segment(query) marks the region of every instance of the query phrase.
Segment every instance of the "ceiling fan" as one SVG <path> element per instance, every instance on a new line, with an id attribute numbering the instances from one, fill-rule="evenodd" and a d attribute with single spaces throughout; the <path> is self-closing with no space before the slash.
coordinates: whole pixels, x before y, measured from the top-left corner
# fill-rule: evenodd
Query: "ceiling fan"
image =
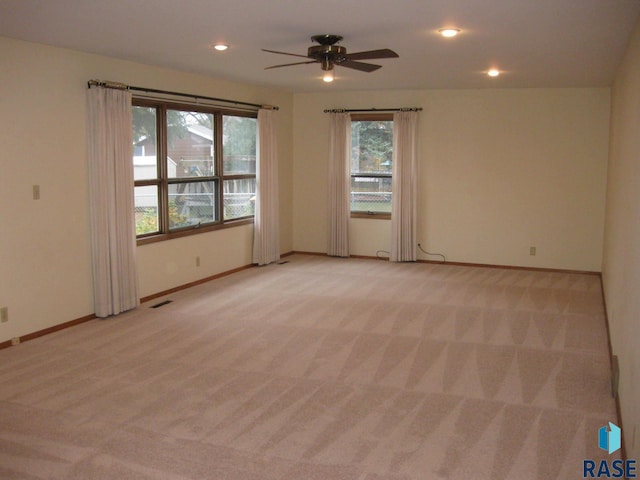
<path id="1" fill-rule="evenodd" d="M 310 60 L 267 67 L 264 69 L 271 69 L 305 64 L 320 63 L 323 71 L 333 73 L 332 71 L 335 65 L 353 69 L 365 72 L 372 72 L 382 67 L 378 65 L 359 61 L 364 60 L 388 58 L 395 58 L 399 57 L 397 53 L 389 49 L 382 49 L 358 52 L 349 54 L 346 48 L 336 44 L 344 39 L 340 35 L 324 34 L 322 35 L 315 35 L 311 37 L 312 41 L 318 44 L 310 46 L 306 55 L 302 55 L 265 49 L 261 49 L 266 52 L 292 56 L 306 58 Z"/>

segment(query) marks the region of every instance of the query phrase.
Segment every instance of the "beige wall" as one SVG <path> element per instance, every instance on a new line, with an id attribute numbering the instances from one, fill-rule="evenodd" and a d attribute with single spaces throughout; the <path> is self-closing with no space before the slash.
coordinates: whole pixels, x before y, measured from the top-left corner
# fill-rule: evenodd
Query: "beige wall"
<path id="1" fill-rule="evenodd" d="M 612 91 L 611 136 L 607 194 L 606 227 L 603 269 L 603 278 L 613 351 L 620 359 L 620 378 L 619 391 L 628 457 L 640 459 L 640 210 L 640 21 L 637 26 L 617 75 Z"/>
<path id="2" fill-rule="evenodd" d="M 9 322 L 0 324 L 0 342 L 93 313 L 91 278 L 85 154 L 85 107 L 86 81 L 92 78 L 119 81 L 135 85 L 281 106 L 278 116 L 278 139 L 280 162 L 281 210 L 281 243 L 283 252 L 292 251 L 292 95 L 279 91 L 217 80 L 206 77 L 88 54 L 23 42 L 0 37 L 0 126 L 0 307 L 9 306 Z M 245 226 L 138 247 L 139 273 L 142 297 L 251 263 L 252 226 Z M 35 183 L 41 186 L 41 201 L 32 201 L 32 187 Z M 201 267 L 195 267 L 195 256 L 201 256 Z"/>
<path id="3" fill-rule="evenodd" d="M 444 254 L 449 261 L 600 271 L 603 235 L 609 112 L 609 88 L 588 89 L 448 90 L 295 94 L 294 99 L 294 249 L 301 251 L 327 252 L 327 217 L 326 198 L 328 139 L 328 115 L 322 112 L 328 108 L 378 108 L 408 106 L 422 107 L 420 126 L 418 240 L 426 250 Z M 389 221 L 352 219 L 350 226 L 352 254 L 374 256 L 378 250 L 389 250 Z M 537 246 L 537 256 L 529 256 L 530 246 Z"/>

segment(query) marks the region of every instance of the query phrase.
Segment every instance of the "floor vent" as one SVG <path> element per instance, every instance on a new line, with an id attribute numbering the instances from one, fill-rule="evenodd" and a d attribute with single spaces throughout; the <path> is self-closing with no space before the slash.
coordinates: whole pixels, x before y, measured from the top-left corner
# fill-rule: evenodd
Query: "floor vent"
<path id="1" fill-rule="evenodd" d="M 172 300 L 166 300 L 164 301 L 159 303 L 151 306 L 150 308 L 158 308 L 168 304 L 172 303 Z"/>
<path id="2" fill-rule="evenodd" d="M 614 398 L 618 396 L 619 376 L 619 363 L 617 355 L 613 355 L 612 360 L 612 370 L 611 381 L 612 395 Z"/>

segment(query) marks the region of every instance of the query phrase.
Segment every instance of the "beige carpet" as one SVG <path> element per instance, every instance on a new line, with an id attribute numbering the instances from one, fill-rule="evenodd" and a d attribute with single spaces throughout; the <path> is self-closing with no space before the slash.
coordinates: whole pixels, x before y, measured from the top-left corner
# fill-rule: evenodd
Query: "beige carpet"
<path id="1" fill-rule="evenodd" d="M 617 419 L 611 395 L 606 330 L 598 276 L 425 264 L 393 264 L 381 261 L 293 255 L 286 264 L 255 268 L 168 296 L 173 303 L 152 310 L 161 298 L 117 318 L 92 321 L 0 352 L 0 479 L 170 479 L 353 480 L 402 479 L 582 479 L 582 459 L 620 458 L 597 449 L 597 428 Z"/>

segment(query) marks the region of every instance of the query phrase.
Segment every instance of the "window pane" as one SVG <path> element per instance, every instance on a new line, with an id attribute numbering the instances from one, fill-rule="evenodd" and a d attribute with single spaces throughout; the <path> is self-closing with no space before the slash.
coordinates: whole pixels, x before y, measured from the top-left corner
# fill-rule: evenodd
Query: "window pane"
<path id="1" fill-rule="evenodd" d="M 233 180 L 224 180 L 224 220 L 253 216 L 255 211 L 255 201 L 256 183 L 255 179 L 237 179 Z"/>
<path id="2" fill-rule="evenodd" d="M 169 210 L 168 212 L 170 229 L 174 229 L 214 222 L 216 221 L 215 183 L 211 181 L 205 182 L 195 182 L 175 184 L 169 184 Z"/>
<path id="3" fill-rule="evenodd" d="M 214 166 L 214 130 L 213 115 L 199 112 L 171 110 L 167 110 L 167 172 L 169 178 L 177 178 L 211 176 L 215 175 Z"/>
<path id="4" fill-rule="evenodd" d="M 356 177 L 351 177 L 351 211 L 358 212 L 366 212 L 391 213 L 392 190 L 391 187 L 392 179 L 389 177 Z"/>
<path id="5" fill-rule="evenodd" d="M 393 121 L 354 121 L 351 123 L 352 131 L 352 145 L 351 168 L 351 173 L 364 173 L 391 174 L 392 168 L 393 136 Z"/>
<path id="6" fill-rule="evenodd" d="M 224 115 L 223 120 L 223 170 L 225 175 L 236 174 L 252 174 L 256 173 L 256 152 L 257 118 Z"/>
<path id="7" fill-rule="evenodd" d="M 156 109 L 152 107 L 148 107 L 132 106 L 133 130 L 133 151 L 134 179 L 139 180 L 158 179 L 156 137 Z"/>
<path id="8" fill-rule="evenodd" d="M 136 235 L 152 233 L 159 231 L 158 211 L 158 187 L 154 185 L 150 186 L 136 186 L 134 190 L 135 221 L 136 225 Z"/>

